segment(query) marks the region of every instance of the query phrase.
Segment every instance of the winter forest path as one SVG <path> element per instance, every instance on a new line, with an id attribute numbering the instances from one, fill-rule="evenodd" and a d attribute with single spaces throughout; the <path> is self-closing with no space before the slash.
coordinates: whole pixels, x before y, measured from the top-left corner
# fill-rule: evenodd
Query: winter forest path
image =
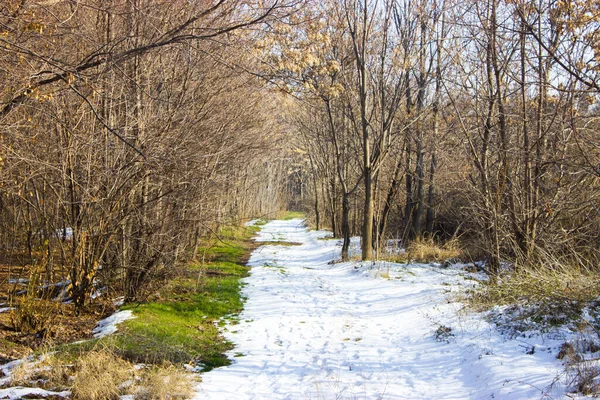
<path id="1" fill-rule="evenodd" d="M 329 263 L 340 256 L 339 240 L 323 240 L 329 233 L 322 231 L 307 231 L 301 219 L 286 221 L 273 221 L 264 226 L 257 240 L 266 242 L 279 241 L 302 243 L 296 246 L 266 245 L 259 248 L 250 257 L 251 275 L 245 279 L 243 294 L 248 299 L 238 325 L 228 325 L 227 338 L 235 343 L 234 364 L 203 374 L 197 399 L 400 399 L 539 398 L 556 372 L 552 363 L 539 372 L 539 360 L 527 355 L 518 345 L 506 347 L 490 325 L 480 319 L 459 316 L 460 303 L 447 302 L 448 293 L 463 276 L 458 270 L 437 268 L 426 265 L 392 265 L 390 270 L 376 272 L 364 263 Z M 445 326 L 452 326 L 452 332 L 445 332 Z M 516 376 L 513 364 L 519 366 Z"/>

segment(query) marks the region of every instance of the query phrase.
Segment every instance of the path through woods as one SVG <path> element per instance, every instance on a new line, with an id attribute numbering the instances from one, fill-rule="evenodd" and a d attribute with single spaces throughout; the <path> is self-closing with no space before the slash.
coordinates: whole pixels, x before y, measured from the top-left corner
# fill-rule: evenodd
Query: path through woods
<path id="1" fill-rule="evenodd" d="M 530 399 L 563 395 L 550 387 L 562 367 L 553 355 L 561 341 L 537 337 L 527 340 L 509 340 L 498 333 L 496 329 L 476 315 L 458 312 L 462 305 L 448 300 L 461 288 L 472 284 L 458 266 L 445 269 L 428 265 L 329 263 L 340 256 L 339 240 L 321 240 L 329 235 L 324 231 L 308 231 L 301 220 L 271 222 L 264 226 L 257 240 L 297 242 L 297 246 L 265 245 L 254 252 L 249 262 L 253 268 L 243 293 L 248 299 L 238 325 L 228 325 L 226 336 L 237 345 L 232 352 L 233 364 L 204 374 L 197 399 L 512 399 Z M 527 354 L 532 347 L 535 354 Z"/>

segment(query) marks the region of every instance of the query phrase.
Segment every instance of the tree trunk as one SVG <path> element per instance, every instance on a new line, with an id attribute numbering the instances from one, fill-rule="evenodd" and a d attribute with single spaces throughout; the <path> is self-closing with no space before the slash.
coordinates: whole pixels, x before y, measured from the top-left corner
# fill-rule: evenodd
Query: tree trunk
<path id="1" fill-rule="evenodd" d="M 362 243 L 362 261 L 373 260 L 373 249 L 372 245 L 373 239 L 373 228 L 374 206 L 372 183 L 372 175 L 370 167 L 365 169 L 364 175 L 365 185 L 365 192 L 364 211 L 363 220 Z"/>
<path id="2" fill-rule="evenodd" d="M 342 248 L 342 261 L 347 261 L 349 257 L 350 235 L 349 214 L 350 210 L 349 201 L 349 197 L 348 193 L 344 192 L 342 202 L 342 220 L 341 224 L 342 234 L 343 239 Z"/>

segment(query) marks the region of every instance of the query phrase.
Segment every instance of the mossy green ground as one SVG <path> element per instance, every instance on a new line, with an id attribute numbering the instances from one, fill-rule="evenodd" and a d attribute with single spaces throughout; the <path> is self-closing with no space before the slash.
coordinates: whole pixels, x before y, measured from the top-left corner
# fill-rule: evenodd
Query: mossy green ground
<path id="1" fill-rule="evenodd" d="M 223 339 L 218 327 L 224 320 L 234 324 L 237 314 L 242 311 L 243 301 L 240 292 L 242 286 L 241 279 L 248 275 L 249 268 L 244 265 L 251 251 L 255 245 L 251 238 L 261 228 L 254 226 L 241 228 L 223 228 L 216 235 L 205 242 L 197 254 L 198 261 L 192 262 L 174 278 L 166 282 L 154 292 L 147 303 L 126 305 L 121 309 L 133 311 L 135 318 L 119 325 L 119 331 L 115 334 L 102 339 L 88 342 L 69 349 L 80 351 L 96 347 L 106 347 L 125 358 L 135 362 L 158 364 L 166 362 L 178 364 L 182 363 L 201 364 L 205 370 L 230 364 L 224 353 L 233 347 L 231 343 Z"/>

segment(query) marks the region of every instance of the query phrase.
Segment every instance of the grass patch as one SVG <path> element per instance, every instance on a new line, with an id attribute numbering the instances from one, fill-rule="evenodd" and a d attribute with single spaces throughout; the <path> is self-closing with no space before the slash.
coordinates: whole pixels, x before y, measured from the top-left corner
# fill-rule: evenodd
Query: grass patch
<path id="1" fill-rule="evenodd" d="M 248 275 L 249 268 L 244 265 L 250 250 L 256 245 L 250 240 L 257 228 L 246 228 L 225 228 L 220 230 L 217 238 L 209 241 L 199 250 L 204 262 L 191 263 L 181 276 L 168 282 L 153 295 L 150 302 L 137 305 L 129 305 L 122 308 L 132 310 L 136 318 L 121 324 L 120 333 L 109 339 L 117 352 L 127 359 L 137 362 L 161 364 L 165 362 L 202 364 L 205 370 L 230 364 L 224 353 L 232 348 L 232 344 L 224 340 L 218 328 L 223 318 L 242 311 L 243 303 L 240 292 L 242 286 L 240 280 Z"/>
<path id="2" fill-rule="evenodd" d="M 166 365 L 158 367 L 154 366 L 147 370 L 143 375 L 134 397 L 137 400 L 152 400 L 175 399 L 188 399 L 193 397 L 194 391 L 194 378 L 188 373 L 172 365 Z"/>
<path id="3" fill-rule="evenodd" d="M 173 278 L 156 287 L 146 303 L 125 305 L 122 309 L 132 310 L 136 318 L 120 323 L 118 333 L 96 340 L 61 346 L 59 350 L 74 357 L 101 347 L 131 362 L 160 365 L 189 363 L 200 367 L 207 371 L 230 363 L 224 353 L 234 347 L 224 339 L 219 330 L 224 320 L 230 323 L 231 316 L 241 312 L 244 300 L 239 293 L 243 283 L 239 280 L 248 275 L 249 267 L 244 265 L 250 252 L 257 246 L 251 239 L 258 228 L 252 227 L 221 229 L 216 237 L 208 238 L 199 250 L 198 261 L 190 263 Z"/>
<path id="4" fill-rule="evenodd" d="M 390 261 L 400 263 L 406 263 L 413 262 L 425 263 L 436 262 L 440 263 L 448 260 L 462 257 L 463 253 L 458 239 L 454 239 L 442 244 L 438 243 L 432 238 L 426 238 L 410 242 L 404 253 L 394 254 L 384 257 Z"/>
<path id="5" fill-rule="evenodd" d="M 294 211 L 286 211 L 282 217 L 281 219 L 285 220 L 298 219 L 305 219 L 306 217 L 305 213 L 304 212 Z"/>
<path id="6" fill-rule="evenodd" d="M 491 284 L 481 285 L 469 298 L 470 303 L 473 308 L 479 310 L 488 309 L 496 305 L 557 303 L 572 304 L 585 304 L 595 301 L 600 295 L 600 278 L 597 273 L 574 268 L 563 267 L 557 268 L 530 268 L 521 269 L 501 277 L 496 285 Z"/>
<path id="7" fill-rule="evenodd" d="M 172 302 L 167 300 L 139 305 L 130 305 L 124 308 L 132 310 L 136 318 L 123 323 L 122 333 L 115 336 L 115 345 L 126 358 L 139 362 L 154 363 L 167 361 L 172 363 L 191 362 L 203 363 L 208 369 L 229 364 L 223 353 L 233 347 L 222 338 L 215 323 L 226 315 L 241 312 L 243 304 L 240 294 L 240 279 L 247 275 L 248 268 L 228 262 L 214 262 L 200 268 L 201 279 L 188 278 L 180 278 L 168 285 L 160 296 L 167 299 L 169 294 L 174 294 Z"/>
<path id="8" fill-rule="evenodd" d="M 9 384 L 13 386 L 38 387 L 55 391 L 70 391 L 73 399 L 99 400 L 118 399 L 127 394 L 138 400 L 183 399 L 192 397 L 197 376 L 186 371 L 183 367 L 170 364 L 135 366 L 104 346 L 98 344 L 95 348 L 85 352 L 74 359 L 65 353 L 43 353 L 34 360 L 24 362 L 11 371 Z"/>

